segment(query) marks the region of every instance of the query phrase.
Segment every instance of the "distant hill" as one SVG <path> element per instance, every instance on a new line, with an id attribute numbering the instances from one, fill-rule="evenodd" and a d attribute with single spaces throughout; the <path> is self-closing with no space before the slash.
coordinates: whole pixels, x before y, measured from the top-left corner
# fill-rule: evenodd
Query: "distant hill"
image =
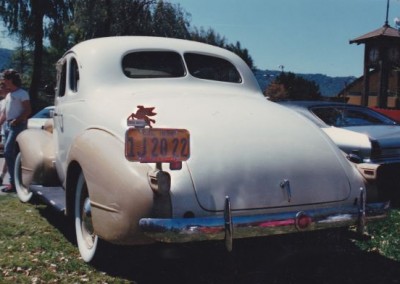
<path id="1" fill-rule="evenodd" d="M 8 49 L 0 48 L 0 70 L 2 70 L 9 67 L 9 66 L 11 59 L 12 53 L 13 51 Z"/>
<path id="2" fill-rule="evenodd" d="M 319 86 L 322 96 L 331 97 L 335 96 L 347 85 L 354 81 L 357 78 L 353 76 L 339 77 L 331 77 L 326 75 L 320 74 L 297 74 L 295 75 L 300 76 L 310 81 L 313 81 Z M 263 71 L 261 70 L 256 70 L 255 75 L 262 91 L 264 91 L 271 82 L 279 75 L 281 71 L 267 70 Z"/>

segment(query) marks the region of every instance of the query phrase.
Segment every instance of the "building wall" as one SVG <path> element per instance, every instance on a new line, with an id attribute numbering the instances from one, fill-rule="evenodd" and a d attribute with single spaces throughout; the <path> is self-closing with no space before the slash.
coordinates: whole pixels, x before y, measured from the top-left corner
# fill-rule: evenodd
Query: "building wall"
<path id="1" fill-rule="evenodd" d="M 363 77 L 360 77 L 350 85 L 346 89 L 342 91 L 340 95 L 348 98 L 348 103 L 351 103 L 361 105 L 361 96 L 364 90 L 364 84 Z M 399 79 L 398 72 L 392 71 L 389 76 L 389 85 L 387 107 L 390 108 L 396 108 L 396 94 L 400 96 L 400 90 L 398 90 L 398 81 Z M 379 89 L 379 72 L 372 71 L 370 75 L 369 81 L 369 88 L 368 107 L 377 107 L 377 96 Z"/>

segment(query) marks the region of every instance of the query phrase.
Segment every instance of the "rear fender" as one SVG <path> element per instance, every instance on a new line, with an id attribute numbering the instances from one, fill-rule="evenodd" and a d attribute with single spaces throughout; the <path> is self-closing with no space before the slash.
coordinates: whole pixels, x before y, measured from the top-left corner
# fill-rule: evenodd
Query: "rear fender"
<path id="1" fill-rule="evenodd" d="M 153 193 L 146 177 L 151 166 L 145 164 L 130 162 L 126 160 L 124 152 L 124 141 L 109 132 L 98 129 L 89 129 L 76 138 L 69 154 L 69 164 L 75 168 L 77 164 L 83 171 L 86 181 L 91 202 L 92 217 L 95 233 L 103 239 L 115 243 L 132 244 L 145 243 L 149 240 L 140 234 L 138 224 L 140 219 L 150 214 L 153 206 Z M 75 192 L 75 186 L 71 186 L 78 177 L 67 176 L 67 190 Z M 77 170 L 68 171 L 68 175 L 72 174 L 77 175 Z M 74 197 L 74 193 L 67 192 L 68 197 Z M 68 212 L 74 212 L 69 207 Z M 71 207 L 73 202 L 69 202 Z"/>
<path id="2" fill-rule="evenodd" d="M 58 185 L 60 184 L 54 164 L 55 152 L 52 133 L 39 129 L 27 129 L 19 134 L 16 140 L 22 157 L 21 163 L 22 171 L 22 181 L 25 186 L 29 186 L 31 184 L 40 184 L 46 186 Z"/>

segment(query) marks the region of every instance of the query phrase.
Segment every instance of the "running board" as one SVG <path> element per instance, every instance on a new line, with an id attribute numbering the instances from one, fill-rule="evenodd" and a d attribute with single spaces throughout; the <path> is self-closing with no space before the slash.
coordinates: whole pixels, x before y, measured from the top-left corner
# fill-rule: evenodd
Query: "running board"
<path id="1" fill-rule="evenodd" d="M 63 212 L 65 211 L 66 203 L 65 192 L 63 188 L 61 187 L 45 187 L 41 185 L 31 185 L 29 188 L 31 192 L 46 204 L 49 205 L 59 212 Z"/>

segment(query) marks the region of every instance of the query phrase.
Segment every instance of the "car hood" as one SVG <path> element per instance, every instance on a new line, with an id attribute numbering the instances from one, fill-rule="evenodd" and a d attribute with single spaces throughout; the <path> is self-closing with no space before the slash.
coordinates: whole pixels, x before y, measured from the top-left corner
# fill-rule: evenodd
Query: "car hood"
<path id="1" fill-rule="evenodd" d="M 155 108 L 156 113 L 154 127 L 161 128 L 165 127 L 184 128 L 190 131 L 191 156 L 187 163 L 187 173 L 191 179 L 197 199 L 201 207 L 207 210 L 222 210 L 226 196 L 230 196 L 232 209 L 243 209 L 290 206 L 338 201 L 348 198 L 351 190 L 351 183 L 346 172 L 351 171 L 349 164 L 338 149 L 326 135 L 310 121 L 283 107 L 267 101 L 259 94 L 248 94 L 235 92 L 227 87 L 223 92 L 214 93 L 212 89 L 197 88 L 190 91 L 176 89 L 172 94 L 156 91 L 144 94 L 136 93 L 123 99 L 119 97 L 118 102 L 119 108 L 118 112 L 109 113 L 110 117 L 123 114 L 121 123 L 126 131 L 126 117 L 136 110 L 137 104 Z"/>

